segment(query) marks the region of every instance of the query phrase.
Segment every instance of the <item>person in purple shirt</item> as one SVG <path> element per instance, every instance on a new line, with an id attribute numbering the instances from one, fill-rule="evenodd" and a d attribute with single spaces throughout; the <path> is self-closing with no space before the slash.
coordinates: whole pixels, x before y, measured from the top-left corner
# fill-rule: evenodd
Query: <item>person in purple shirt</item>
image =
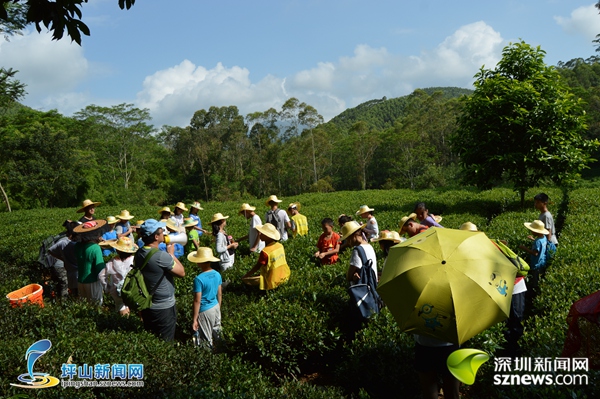
<path id="1" fill-rule="evenodd" d="M 430 227 L 437 227 L 442 228 L 444 227 L 438 223 L 442 220 L 442 216 L 435 216 L 430 214 L 425 203 L 423 202 L 418 202 L 415 207 L 413 212 L 417 215 L 417 219 L 419 220 L 420 224 Z"/>

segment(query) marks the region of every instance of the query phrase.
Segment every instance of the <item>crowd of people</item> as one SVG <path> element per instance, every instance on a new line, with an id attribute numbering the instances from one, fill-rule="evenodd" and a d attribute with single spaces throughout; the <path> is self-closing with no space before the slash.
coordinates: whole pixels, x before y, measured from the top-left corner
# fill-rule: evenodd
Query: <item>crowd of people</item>
<path id="1" fill-rule="evenodd" d="M 96 219 L 95 212 L 100 203 L 85 199 L 77 212 L 84 215 L 77 221 L 65 221 L 66 234 L 48 250 L 57 260 L 52 270 L 59 296 L 75 295 L 101 305 L 105 291 L 114 299 L 115 310 L 122 315 L 129 315 L 130 311 L 121 298 L 122 283 L 132 268 L 140 268 L 147 287 L 152 287 L 152 306 L 141 311 L 144 328 L 167 341 L 174 340 L 176 319 L 174 278 L 186 276 L 181 260 L 184 256 L 199 267 L 200 273 L 193 281 L 193 329 L 197 340 L 211 348 L 220 335 L 222 292 L 228 282 L 222 278 L 222 273 L 234 265 L 239 242 L 247 240 L 250 252 L 258 254 L 257 262 L 242 278 L 243 282 L 264 291 L 274 289 L 288 281 L 291 272 L 286 260 L 284 242 L 293 237 L 308 235 L 308 219 L 300 213 L 301 203 L 290 203 L 286 210 L 280 208 L 281 200 L 272 194 L 264 203 L 268 208 L 263 223 L 254 206 L 247 203 L 240 205 L 239 214 L 250 222 L 248 234 L 236 240 L 226 232 L 228 216 L 218 212 L 211 217 L 209 231 L 203 228 L 198 212 L 203 209 L 198 201 L 188 207 L 182 202 L 177 203 L 172 211 L 168 206 L 158 210 L 159 218 L 131 222 L 135 217 L 127 210 L 122 210 L 119 215 Z M 443 228 L 441 216 L 430 214 L 425 203 L 418 202 L 412 213 L 400 219 L 398 230 L 380 230 L 372 208 L 364 204 L 351 216 L 343 214 L 337 218 L 338 232 L 332 218 L 321 219 L 322 232 L 316 244 L 315 262 L 322 266 L 339 262 L 339 252 L 352 247 L 346 278 L 349 286 L 359 283 L 361 267 L 370 266 L 378 277 L 376 252 L 371 244 L 377 242 L 385 258 L 394 245 L 419 234 L 432 227 Z M 458 346 L 426 336 L 415 335 L 416 366 L 425 397 L 438 397 L 433 388 L 440 373 L 443 377 L 445 397 L 458 397 L 458 382 L 447 369 L 444 358 Z M 523 224 L 531 233 L 532 245 L 519 247 L 530 255 L 530 292 L 535 292 L 545 268 L 548 241 L 558 245 L 553 218 L 548 209 L 549 197 L 542 192 L 534 197 L 535 206 L 540 212 L 539 220 Z M 524 277 L 516 277 L 507 332 L 507 350 L 512 356 L 518 353 L 518 341 L 523 332 L 522 324 L 527 288 Z M 200 236 L 212 235 L 214 248 L 200 246 Z M 460 226 L 461 230 L 478 231 L 477 227 L 469 221 Z"/>

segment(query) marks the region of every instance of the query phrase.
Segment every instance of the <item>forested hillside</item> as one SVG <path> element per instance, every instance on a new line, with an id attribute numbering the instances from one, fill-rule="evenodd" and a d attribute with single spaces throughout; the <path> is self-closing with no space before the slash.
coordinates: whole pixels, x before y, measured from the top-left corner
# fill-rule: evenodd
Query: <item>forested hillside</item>
<path id="1" fill-rule="evenodd" d="M 186 127 L 152 126 L 149 111 L 126 104 L 104 107 L 90 105 L 68 118 L 55 111 L 43 112 L 24 107 L 13 101 L 0 103 L 0 186 L 3 196 L 0 210 L 45 207 L 75 206 L 88 197 L 107 203 L 164 204 L 184 200 L 221 200 L 262 197 L 275 193 L 282 196 L 293 196 L 301 193 L 384 188 L 423 188 L 456 186 L 460 181 L 459 157 L 449 146 L 463 105 L 458 96 L 471 94 L 471 90 L 456 88 L 427 88 L 402 97 L 369 101 L 346 111 L 326 123 L 315 107 L 290 97 L 279 109 L 272 108 L 242 116 L 235 105 L 197 110 Z M 600 62 L 594 57 L 560 63 L 557 68 L 577 97 L 583 98 L 587 116 L 588 138 L 600 137 Z M 496 179 L 502 180 L 501 170 Z"/>
<path id="2" fill-rule="evenodd" d="M 347 109 L 337 116 L 331 119 L 328 123 L 336 125 L 338 128 L 347 129 L 351 128 L 353 124 L 359 121 L 365 121 L 370 128 L 379 130 L 392 127 L 397 119 L 404 115 L 409 96 L 388 99 L 384 97 L 378 100 L 370 100 L 355 107 Z M 437 92 L 441 92 L 444 99 L 458 98 L 462 95 L 470 95 L 473 91 L 468 89 L 453 87 L 431 87 L 433 88 L 420 89 L 427 94 L 432 95 Z"/>

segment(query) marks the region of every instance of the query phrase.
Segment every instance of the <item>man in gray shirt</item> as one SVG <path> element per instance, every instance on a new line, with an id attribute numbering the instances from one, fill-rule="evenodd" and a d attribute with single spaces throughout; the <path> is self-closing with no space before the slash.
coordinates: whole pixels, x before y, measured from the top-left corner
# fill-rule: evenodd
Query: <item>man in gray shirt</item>
<path id="1" fill-rule="evenodd" d="M 142 272 L 146 286 L 150 292 L 154 291 L 151 307 L 141 311 L 145 329 L 166 341 L 172 341 L 174 337 L 177 318 L 175 303 L 175 290 L 173 276 L 184 277 L 185 273 L 183 266 L 174 255 L 174 245 L 167 245 L 167 252 L 161 251 L 154 252 Z M 167 224 L 150 219 L 144 222 L 138 230 L 144 246 L 137 251 L 134 260 L 135 267 L 141 267 L 153 248 L 157 248 L 160 243 L 164 242 L 164 230 Z"/>

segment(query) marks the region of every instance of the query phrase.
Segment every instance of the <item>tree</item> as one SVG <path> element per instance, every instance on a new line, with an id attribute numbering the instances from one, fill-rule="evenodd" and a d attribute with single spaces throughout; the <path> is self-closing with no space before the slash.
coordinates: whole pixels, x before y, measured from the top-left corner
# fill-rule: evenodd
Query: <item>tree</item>
<path id="1" fill-rule="evenodd" d="M 62 0 L 58 1 L 42 0 L 1 0 L 0 15 L 0 24 L 6 27 L 15 23 L 14 15 L 10 14 L 11 6 L 18 5 L 24 5 L 26 9 L 24 22 L 26 24 L 34 23 L 38 34 L 42 29 L 41 25 L 43 25 L 52 32 L 53 40 L 60 40 L 63 36 L 66 30 L 68 35 L 72 40 L 81 45 L 81 34 L 88 36 L 90 35 L 89 27 L 81 21 L 82 16 L 81 7 L 83 3 L 87 3 L 88 0 Z M 130 9 L 136 0 L 118 0 L 119 7 Z M 16 22 L 23 23 L 22 19 Z"/>
<path id="2" fill-rule="evenodd" d="M 4 114 L 6 108 L 20 100 L 25 94 L 25 86 L 26 85 L 13 78 L 18 71 L 10 69 L 0 68 L 0 115 Z M 1 183 L 0 184 L 0 191 L 2 192 L 3 198 L 7 206 L 8 211 L 11 212 L 11 208 L 8 196 Z M 6 34 L 6 30 L 2 31 Z"/>
<path id="3" fill-rule="evenodd" d="M 464 98 L 464 110 L 458 121 L 458 129 L 452 140 L 453 149 L 460 155 L 465 181 L 484 189 L 489 188 L 505 179 L 511 182 L 521 198 L 523 205 L 526 189 L 537 186 L 543 178 L 550 178 L 558 184 L 572 183 L 591 160 L 591 153 L 598 145 L 598 141 L 584 140 L 581 135 L 586 131 L 585 118 L 581 100 L 574 97 L 555 68 L 546 66 L 543 61 L 545 52 L 522 41 L 503 48 L 503 57 L 494 70 L 482 69 L 475 75 L 475 91 L 471 97 Z"/>
<path id="4" fill-rule="evenodd" d="M 95 105 L 90 105 L 75 114 L 75 118 L 82 123 L 82 135 L 87 138 L 81 143 L 83 148 L 94 153 L 105 174 L 111 182 L 110 186 L 114 189 L 112 195 L 115 201 L 121 201 L 131 196 L 132 191 L 141 196 L 146 188 L 145 181 L 148 176 L 149 169 L 147 165 L 151 158 L 150 154 L 155 140 L 152 136 L 153 127 L 147 123 L 151 118 L 148 110 L 136 108 L 131 104 L 124 103 L 110 107 L 103 107 Z"/>

